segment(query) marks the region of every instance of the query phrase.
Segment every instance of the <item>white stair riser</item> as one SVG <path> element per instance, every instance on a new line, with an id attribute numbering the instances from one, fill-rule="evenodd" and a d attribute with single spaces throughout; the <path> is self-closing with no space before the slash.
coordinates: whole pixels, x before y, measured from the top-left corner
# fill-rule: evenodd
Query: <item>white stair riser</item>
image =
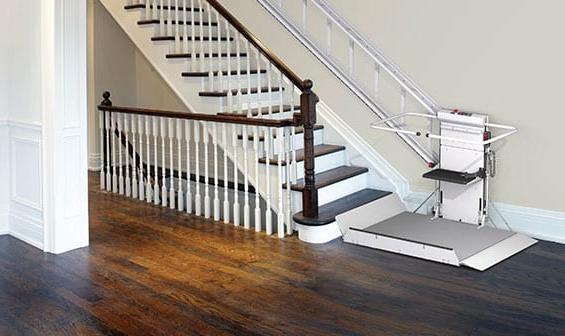
<path id="1" fill-rule="evenodd" d="M 344 197 L 367 188 L 367 184 L 368 172 L 360 175 L 352 177 L 325 187 L 318 190 L 318 201 L 320 206 L 330 203 Z M 295 209 L 302 209 L 302 192 L 293 191 L 293 200 Z"/>
<path id="2" fill-rule="evenodd" d="M 221 70 L 228 71 L 228 57 L 223 57 L 221 59 L 217 57 L 209 58 L 205 58 L 197 57 L 194 59 L 186 57 L 188 58 L 167 58 L 166 62 L 170 64 L 178 64 L 182 65 L 182 69 L 178 74 L 179 77 L 182 71 L 199 71 L 208 72 L 211 65 L 213 71 L 217 71 L 221 62 Z M 237 71 L 238 61 L 242 70 L 246 69 L 247 65 L 245 58 L 239 58 L 231 57 L 229 61 L 231 65 L 231 71 Z M 169 50 L 169 46 L 158 46 L 161 48 L 166 48 L 162 58 L 165 58 L 165 55 L 175 53 L 174 50 Z M 208 51 L 205 51 L 206 54 Z"/>
<path id="3" fill-rule="evenodd" d="M 323 172 L 344 165 L 346 161 L 345 158 L 345 151 L 340 151 L 338 152 L 317 157 L 316 156 L 315 163 L 315 169 L 317 173 Z M 300 179 L 304 177 L 304 161 L 302 161 L 297 163 L 297 178 Z"/>
<path id="4" fill-rule="evenodd" d="M 387 196 L 344 213 L 336 216 L 336 221 L 345 237 L 349 232 L 349 227 L 359 228 L 364 228 L 368 226 L 382 221 L 404 212 L 407 209 L 400 199 L 396 194 L 391 194 Z"/>

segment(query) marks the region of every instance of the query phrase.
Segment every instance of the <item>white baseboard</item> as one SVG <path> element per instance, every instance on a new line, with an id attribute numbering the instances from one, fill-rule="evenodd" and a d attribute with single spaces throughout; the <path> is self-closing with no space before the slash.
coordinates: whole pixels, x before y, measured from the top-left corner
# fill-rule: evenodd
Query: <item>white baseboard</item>
<path id="1" fill-rule="evenodd" d="M 488 225 L 497 228 L 525 234 L 538 239 L 565 244 L 565 212 L 561 212 L 520 206 L 502 203 L 494 203 L 494 207 L 490 206 L 489 213 L 490 220 Z M 423 202 L 429 194 L 417 192 L 413 192 L 403 199 L 409 211 L 413 210 Z M 420 213 L 428 207 L 423 206 Z"/>
<path id="2" fill-rule="evenodd" d="M 89 171 L 99 171 L 102 169 L 100 168 L 101 162 L 101 154 L 99 153 L 91 153 L 93 154 L 89 154 L 88 161 L 88 167 Z"/>
<path id="3" fill-rule="evenodd" d="M 41 224 L 27 218 L 13 214 L 8 215 L 9 221 L 9 234 L 14 237 L 22 241 L 39 249 L 43 250 L 43 228 Z"/>
<path id="4" fill-rule="evenodd" d="M 511 231 L 519 232 L 543 240 L 565 244 L 565 212 L 560 212 L 519 206 L 515 205 L 500 203 L 494 203 L 494 210 L 492 206 L 489 212 L 491 217 L 498 228 L 503 229 L 510 227 Z"/>
<path id="5" fill-rule="evenodd" d="M 9 219 L 8 212 L 3 210 L 1 211 L 0 212 L 0 235 L 4 235 L 9 234 L 8 217 Z"/>

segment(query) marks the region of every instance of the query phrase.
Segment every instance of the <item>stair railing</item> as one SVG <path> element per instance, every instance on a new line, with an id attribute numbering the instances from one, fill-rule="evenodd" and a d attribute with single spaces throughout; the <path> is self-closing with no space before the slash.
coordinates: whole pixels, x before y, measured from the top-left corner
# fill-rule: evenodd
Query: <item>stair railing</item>
<path id="1" fill-rule="evenodd" d="M 313 82 L 301 78 L 223 6 L 217 0 L 128 0 L 127 8 L 143 8 L 145 19 L 158 24 L 156 39 L 174 41 L 167 58 L 188 59 L 188 65 L 184 77 L 202 77 L 202 96 L 220 97 L 220 112 L 224 115 L 232 114 L 247 118 L 270 119 L 277 118 L 276 114 L 300 112 L 301 122 L 304 128 L 304 172 L 305 186 L 303 194 L 303 215 L 315 219 L 318 215 L 318 195 L 315 184 L 314 130 L 316 122 L 316 105 L 318 98 L 312 90 Z M 275 155 L 276 149 L 270 147 L 280 135 L 281 129 L 275 130 L 271 128 L 262 130 L 261 136 L 265 138 L 264 154 L 271 160 L 277 160 L 278 169 L 282 170 L 285 162 L 290 162 L 290 182 L 295 183 L 299 175 L 294 140 L 290 144 L 291 157 L 287 160 L 280 155 Z M 297 134 L 295 127 L 290 127 L 291 139 Z M 243 127 L 244 136 L 250 132 L 247 127 Z M 287 183 L 287 192 L 290 193 L 291 184 Z M 248 93 L 258 93 L 257 98 Z M 266 202 L 270 205 L 271 200 L 267 197 Z"/>
<path id="2" fill-rule="evenodd" d="M 388 119 L 394 115 L 408 112 L 408 108 L 414 108 L 419 112 L 435 115 L 442 107 L 418 86 L 366 38 L 361 34 L 338 13 L 324 0 L 296 0 L 292 1 L 270 0 L 256 0 L 296 38 L 303 44 L 360 99 L 381 119 Z M 438 155 L 434 150 L 430 139 L 421 140 L 415 139 L 399 132 L 398 136 L 430 166 L 435 166 L 438 161 Z M 325 19 L 325 36 L 318 38 L 309 32 L 311 17 L 320 16 Z M 345 37 L 346 49 L 345 61 L 339 61 L 345 55 L 336 55 L 336 51 L 340 36 Z M 385 77 L 390 79 L 391 83 L 396 89 L 396 93 L 386 92 Z M 404 129 L 408 126 L 401 121 L 387 123 L 387 126 Z M 370 66 L 362 65 L 355 62 L 360 59 L 369 60 Z M 372 73 L 370 82 L 366 84 L 367 73 Z M 431 132 L 432 123 L 428 123 L 427 127 Z M 310 8 L 317 9 L 316 13 Z M 389 107 L 396 105 L 396 109 Z"/>
<path id="3" fill-rule="evenodd" d="M 249 135 L 257 144 L 260 134 L 265 134 L 274 129 L 281 137 L 277 139 L 277 157 L 290 158 L 290 129 L 301 125 L 301 119 L 297 113 L 292 119 L 249 118 L 245 116 L 192 113 L 114 106 L 110 99 L 110 93 L 104 92 L 104 99 L 99 106 L 100 134 L 102 153 L 100 180 L 101 189 L 150 203 L 227 223 L 231 222 L 238 227 L 242 221 L 244 228 L 251 229 L 252 222 L 257 233 L 264 229 L 268 235 L 275 233 L 270 205 L 262 206 L 258 191 L 252 185 L 251 177 L 256 184 L 266 184 L 270 173 L 268 169 L 264 172 L 252 171 L 247 164 L 241 173 L 237 166 L 237 154 L 248 151 L 246 138 L 242 143 L 238 139 L 241 130 L 247 128 L 253 130 Z M 279 238 L 293 233 L 290 189 L 284 194 L 281 186 L 289 180 L 289 170 L 278 169 L 277 182 L 282 191 L 272 196 L 280 204 L 276 230 Z M 251 149 L 256 160 L 260 154 L 259 145 Z M 243 202 L 239 201 L 239 194 L 243 194 Z M 240 175 L 245 177 L 241 184 Z M 250 201 L 255 194 L 255 202 Z M 233 159 L 233 168 L 229 163 Z"/>

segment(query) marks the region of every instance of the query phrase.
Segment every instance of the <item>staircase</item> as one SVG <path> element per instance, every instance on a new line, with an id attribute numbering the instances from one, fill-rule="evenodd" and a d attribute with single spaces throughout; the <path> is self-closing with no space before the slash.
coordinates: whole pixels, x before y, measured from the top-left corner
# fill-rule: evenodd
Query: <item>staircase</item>
<path id="1" fill-rule="evenodd" d="M 348 164 L 346 146 L 325 142 L 325 125 L 317 124 L 316 109 L 318 98 L 312 90 L 313 83 L 298 76 L 267 48 L 216 0 L 100 0 L 146 57 L 191 111 L 196 112 L 190 116 L 175 112 L 111 106 L 108 94 L 101 107 L 101 143 L 106 152 L 100 181 L 104 189 L 141 199 L 142 191 L 153 190 L 143 198 L 156 204 L 239 225 L 242 221 L 245 228 L 265 229 L 268 234 L 277 233 L 280 238 L 297 231 L 301 240 L 313 243 L 324 243 L 342 235 L 335 221 L 337 216 L 391 195 L 389 191 L 376 190 L 369 187 L 369 168 Z M 232 183 L 235 200 L 221 194 L 218 190 Z M 255 212 L 250 215 L 250 200 L 256 194 Z M 183 158 L 185 148 L 196 150 L 196 159 L 189 154 Z M 198 196 L 193 200 L 190 181 L 198 188 Z M 139 180 L 135 185 L 129 172 Z M 228 174 L 226 164 L 235 170 Z M 205 189 L 205 196 L 200 195 L 200 187 Z M 239 192 L 246 201 L 238 201 Z M 209 186 L 215 195 L 208 194 Z"/>

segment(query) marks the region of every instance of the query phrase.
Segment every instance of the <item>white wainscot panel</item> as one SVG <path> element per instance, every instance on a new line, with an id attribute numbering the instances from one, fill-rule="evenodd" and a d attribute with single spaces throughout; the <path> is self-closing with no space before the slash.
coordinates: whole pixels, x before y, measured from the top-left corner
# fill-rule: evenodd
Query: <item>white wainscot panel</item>
<path id="1" fill-rule="evenodd" d="M 10 209 L 8 218 L 10 234 L 38 248 L 43 248 L 43 212 L 42 189 L 42 161 L 41 132 L 39 127 L 33 124 L 13 123 L 10 127 L 10 146 L 9 150 L 10 166 Z"/>

